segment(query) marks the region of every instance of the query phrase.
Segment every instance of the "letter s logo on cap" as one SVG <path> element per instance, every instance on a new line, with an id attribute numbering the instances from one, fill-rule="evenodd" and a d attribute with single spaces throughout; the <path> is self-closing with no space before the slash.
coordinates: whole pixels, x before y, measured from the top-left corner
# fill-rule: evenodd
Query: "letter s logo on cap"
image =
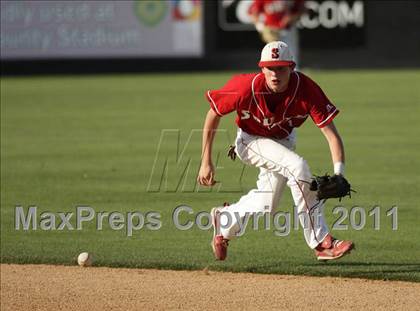
<path id="1" fill-rule="evenodd" d="M 272 48 L 272 53 L 271 57 L 274 59 L 278 59 L 279 57 L 279 49 L 277 48 Z"/>

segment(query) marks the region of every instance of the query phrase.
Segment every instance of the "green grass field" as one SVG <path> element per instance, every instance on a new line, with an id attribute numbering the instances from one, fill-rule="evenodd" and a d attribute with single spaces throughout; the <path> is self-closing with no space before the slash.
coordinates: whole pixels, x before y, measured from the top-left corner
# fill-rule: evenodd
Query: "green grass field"
<path id="1" fill-rule="evenodd" d="M 357 192 L 351 199 L 327 201 L 326 214 L 330 226 L 340 216 L 331 212 L 334 206 L 340 204 L 348 209 L 358 205 L 366 211 L 366 225 L 361 230 L 331 231 L 336 237 L 354 240 L 357 248 L 351 255 L 335 262 L 319 263 L 304 241 L 302 231 L 291 230 L 289 237 L 277 237 L 273 229 L 253 231 L 249 226 L 246 234 L 230 244 L 228 261 L 215 262 L 209 244 L 213 230 L 199 230 L 196 226 L 186 231 L 176 229 L 172 221 L 173 210 L 180 204 L 191 206 L 196 214 L 226 201 L 235 202 L 241 194 L 253 188 L 257 173 L 256 169 L 244 168 L 239 161 L 232 162 L 225 157 L 226 148 L 236 133 L 232 115 L 222 120 L 214 152 L 218 167 L 217 178 L 220 182 L 216 189 L 197 188 L 194 183 L 200 156 L 200 131 L 208 106 L 203 94 L 207 89 L 220 87 L 233 73 L 174 74 L 7 78 L 1 78 L 1 262 L 6 263 L 47 263 L 71 265 L 79 252 L 88 251 L 94 254 L 95 265 L 172 269 L 204 269 L 269 273 L 342 276 L 420 281 L 420 216 L 419 193 L 420 74 L 419 70 L 374 71 L 307 71 L 323 88 L 330 98 L 342 110 L 335 122 L 345 142 L 347 160 L 346 175 Z M 151 230 L 145 227 L 127 238 L 126 229 L 112 230 L 105 219 L 102 231 L 95 230 L 95 221 L 83 224 L 82 230 L 76 230 L 75 214 L 70 221 L 75 230 L 40 230 L 39 217 L 42 212 L 76 212 L 76 206 L 90 206 L 98 212 L 160 212 L 162 226 L 160 230 Z M 316 175 L 332 170 L 328 147 L 322 135 L 309 119 L 299 131 L 297 152 L 304 156 Z M 38 206 L 38 230 L 15 230 L 15 206 Z M 391 217 L 385 215 L 394 205 L 398 206 L 398 230 L 391 230 Z M 373 217 L 367 214 L 374 206 L 380 206 L 380 230 L 373 229 Z M 292 211 L 292 199 L 287 189 L 280 206 L 281 211 Z M 195 215 L 182 214 L 182 221 L 193 220 Z"/>

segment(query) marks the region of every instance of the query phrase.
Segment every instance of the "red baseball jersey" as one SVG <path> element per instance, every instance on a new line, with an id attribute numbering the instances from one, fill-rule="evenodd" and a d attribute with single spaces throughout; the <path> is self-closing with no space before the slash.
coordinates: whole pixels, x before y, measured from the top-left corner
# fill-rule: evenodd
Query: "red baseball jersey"
<path id="1" fill-rule="evenodd" d="M 304 8 L 304 0 L 296 0 L 292 1 L 280 0 L 254 0 L 254 1 L 249 10 L 249 14 L 250 13 L 264 14 L 265 18 L 265 25 L 277 28 L 288 28 L 289 25 L 284 24 L 284 17 L 289 14 L 295 14 L 301 12 Z"/>
<path id="2" fill-rule="evenodd" d="M 331 123 L 339 111 L 330 101 L 318 85 L 312 80 L 301 72 L 292 71 L 288 87 L 284 92 L 278 93 L 272 92 L 267 85 L 263 73 L 245 74 L 236 75 L 220 89 L 207 91 L 206 96 L 212 109 L 217 115 L 222 116 L 236 110 L 237 114 L 236 123 L 241 129 L 250 134 L 267 137 L 284 138 L 288 136 L 294 128 L 300 127 L 309 115 L 316 125 L 321 128 Z"/>

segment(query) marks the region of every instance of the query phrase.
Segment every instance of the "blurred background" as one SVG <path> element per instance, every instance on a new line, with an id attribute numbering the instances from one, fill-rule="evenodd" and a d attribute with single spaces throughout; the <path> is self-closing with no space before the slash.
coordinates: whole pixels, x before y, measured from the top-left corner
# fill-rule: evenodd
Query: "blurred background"
<path id="1" fill-rule="evenodd" d="M 255 69 L 260 50 L 263 45 L 247 13 L 251 2 L 247 0 L 223 0 L 215 1 L 189 0 L 133 1 L 1 1 L 1 64 L 2 74 L 53 73 L 82 73 L 172 71 Z M 363 1 L 340 0 L 336 1 L 306 1 L 306 11 L 298 23 L 301 52 L 301 66 L 315 68 L 371 68 L 420 67 L 420 61 L 420 4 L 416 1 Z"/>

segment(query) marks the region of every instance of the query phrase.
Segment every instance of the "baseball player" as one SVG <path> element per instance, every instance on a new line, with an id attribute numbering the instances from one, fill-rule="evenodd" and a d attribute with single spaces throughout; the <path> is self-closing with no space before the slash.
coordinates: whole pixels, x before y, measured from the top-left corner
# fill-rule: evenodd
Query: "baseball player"
<path id="1" fill-rule="evenodd" d="M 298 51 L 299 53 L 298 31 L 295 25 L 304 11 L 304 0 L 254 0 L 249 10 L 253 22 L 263 41 L 263 42 L 267 43 L 280 40 L 288 44 L 294 56 L 295 64 L 299 58 Z"/>
<path id="2" fill-rule="evenodd" d="M 353 248 L 353 242 L 339 240 L 332 237 L 325 222 L 323 214 L 323 200 L 319 199 L 316 191 L 312 191 L 311 183 L 312 177 L 309 167 L 305 160 L 295 152 L 295 128 L 300 127 L 309 116 L 326 138 L 328 142 L 334 166 L 334 178 L 344 180 L 344 150 L 342 141 L 333 121 L 339 112 L 316 83 L 303 73 L 294 70 L 295 62 L 287 44 L 278 40 L 267 44 L 262 51 L 259 66 L 262 72 L 236 75 L 220 89 L 207 91 L 206 96 L 210 105 L 203 128 L 202 161 L 197 180 L 200 185 L 211 186 L 215 184 L 215 171 L 212 160 L 212 148 L 216 130 L 221 117 L 233 111 L 237 113 L 236 122 L 238 129 L 235 144 L 236 155 L 246 164 L 257 167 L 260 171 L 257 182 L 257 188 L 242 196 L 239 201 L 229 206 L 213 208 L 211 212 L 214 231 L 212 246 L 216 259 L 223 260 L 227 257 L 228 242 L 240 232 L 239 222 L 248 214 L 252 217 L 255 213 L 272 212 L 276 208 L 286 184 L 290 188 L 308 246 L 313 249 L 318 260 L 328 260 L 340 258 Z"/>

